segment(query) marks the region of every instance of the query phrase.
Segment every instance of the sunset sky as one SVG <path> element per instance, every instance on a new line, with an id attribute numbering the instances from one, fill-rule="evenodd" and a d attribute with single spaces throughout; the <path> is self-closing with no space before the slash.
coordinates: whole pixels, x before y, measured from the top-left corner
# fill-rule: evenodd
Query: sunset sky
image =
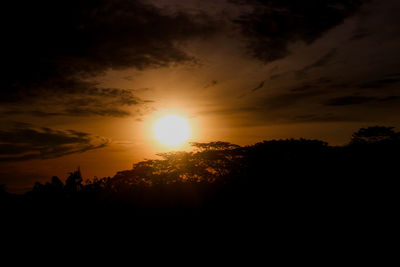
<path id="1" fill-rule="evenodd" d="M 0 99 L 0 184 L 6 184 L 11 191 L 23 191 L 37 181 L 45 182 L 55 175 L 63 179 L 79 165 L 85 178 L 112 176 L 118 171 L 130 169 L 135 162 L 156 157 L 156 153 L 190 148 L 188 142 L 226 141 L 241 145 L 253 144 L 263 140 L 300 137 L 325 140 L 334 145 L 344 145 L 358 128 L 375 125 L 400 126 L 400 0 L 328 0 L 324 1 L 270 0 L 114 0 L 92 1 L 85 0 L 31 1 L 14 0 L 2 4 L 1 28 L 2 73 Z M 156 140 L 153 126 L 158 119 L 173 114 L 186 119 L 190 127 L 190 138 L 180 146 L 168 147 Z"/>

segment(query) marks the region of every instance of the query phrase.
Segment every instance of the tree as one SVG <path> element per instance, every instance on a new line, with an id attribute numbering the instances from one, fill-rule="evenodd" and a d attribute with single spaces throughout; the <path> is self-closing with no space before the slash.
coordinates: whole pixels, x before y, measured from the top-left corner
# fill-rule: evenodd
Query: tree
<path id="1" fill-rule="evenodd" d="M 76 171 L 70 173 L 70 174 L 66 181 L 65 190 L 69 192 L 75 192 L 81 190 L 83 186 L 82 185 L 82 181 L 83 181 L 80 169 L 80 167 L 78 167 Z"/>
<path id="2" fill-rule="evenodd" d="M 190 144 L 198 150 L 200 151 L 213 150 L 231 150 L 237 148 L 241 147 L 240 146 L 235 144 L 232 144 L 228 142 L 217 141 L 217 142 L 202 143 L 196 142 L 191 142 Z"/>
<path id="3" fill-rule="evenodd" d="M 350 144 L 375 144 L 385 142 L 389 142 L 394 141 L 399 139 L 399 134 L 394 131 L 394 127 L 376 126 L 372 126 L 374 127 L 362 128 L 360 129 L 352 135 L 352 138 Z"/>

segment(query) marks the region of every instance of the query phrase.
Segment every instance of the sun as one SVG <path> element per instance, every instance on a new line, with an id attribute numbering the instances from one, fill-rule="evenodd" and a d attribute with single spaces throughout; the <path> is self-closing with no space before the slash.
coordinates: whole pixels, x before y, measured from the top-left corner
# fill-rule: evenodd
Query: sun
<path id="1" fill-rule="evenodd" d="M 154 125 L 154 133 L 157 140 L 163 144 L 169 146 L 177 146 L 181 144 L 189 138 L 190 134 L 190 127 L 186 119 L 182 117 L 175 115 L 166 115 L 157 120 Z"/>

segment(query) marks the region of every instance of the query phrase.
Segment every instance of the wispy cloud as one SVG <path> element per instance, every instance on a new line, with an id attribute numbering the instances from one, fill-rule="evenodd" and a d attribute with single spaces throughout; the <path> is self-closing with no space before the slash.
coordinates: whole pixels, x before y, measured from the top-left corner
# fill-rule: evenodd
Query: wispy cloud
<path id="1" fill-rule="evenodd" d="M 33 159 L 46 159 L 55 158 L 76 153 L 82 153 L 91 150 L 102 148 L 108 145 L 110 141 L 106 138 L 92 135 L 88 133 L 71 130 L 62 131 L 49 128 L 35 128 L 26 126 L 24 127 L 15 127 L 11 129 L 0 131 L 0 161 L 21 161 Z"/>

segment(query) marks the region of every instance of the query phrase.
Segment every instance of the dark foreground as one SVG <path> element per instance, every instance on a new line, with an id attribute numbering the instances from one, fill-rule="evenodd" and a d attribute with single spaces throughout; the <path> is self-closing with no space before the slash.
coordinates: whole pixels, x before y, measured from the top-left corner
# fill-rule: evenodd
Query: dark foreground
<path id="1" fill-rule="evenodd" d="M 59 250 L 59 246 L 69 244 L 61 258 L 71 254 L 72 260 L 78 251 L 92 258 L 101 259 L 113 249 L 123 253 L 130 258 L 150 254 L 147 260 L 160 258 L 163 252 L 182 259 L 183 255 L 194 255 L 186 264 L 217 257 L 222 258 L 221 265 L 230 261 L 239 264 L 236 259 L 242 255 L 241 266 L 256 266 L 263 261 L 277 261 L 284 265 L 303 262 L 316 265 L 352 263 L 356 265 L 362 262 L 379 265 L 391 262 L 396 249 L 398 217 L 398 193 L 400 138 L 391 128 L 374 127 L 358 131 L 348 145 L 336 148 L 317 140 L 293 140 L 265 141 L 245 148 L 222 142 L 202 144 L 196 143 L 194 152 L 178 152 L 162 154 L 160 160 L 149 160 L 135 164 L 133 169 L 117 173 L 114 177 L 83 182 L 79 169 L 72 172 L 65 182 L 56 177 L 44 185 L 36 183 L 32 190 L 23 195 L 8 194 L 4 189 L 1 194 L 1 220 L 3 243 L 14 251 L 21 251 L 21 246 L 27 246 L 27 250 L 37 249 L 39 255 Z M 95 254 L 88 254 L 88 250 L 95 250 Z"/>

